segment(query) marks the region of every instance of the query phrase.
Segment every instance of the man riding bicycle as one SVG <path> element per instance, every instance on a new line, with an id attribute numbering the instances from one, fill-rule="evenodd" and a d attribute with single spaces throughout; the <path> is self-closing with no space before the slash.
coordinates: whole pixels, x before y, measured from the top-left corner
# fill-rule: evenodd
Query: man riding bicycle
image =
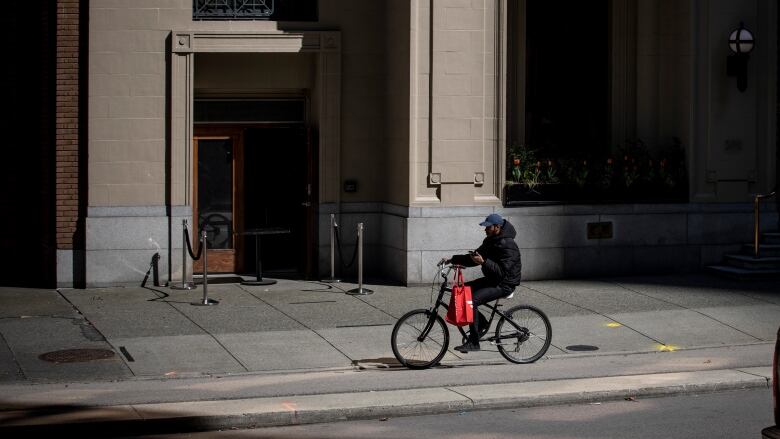
<path id="1" fill-rule="evenodd" d="M 491 214 L 479 225 L 485 228 L 486 237 L 480 247 L 475 251 L 460 255 L 454 255 L 444 262 L 470 267 L 480 265 L 484 277 L 465 283 L 472 289 L 472 301 L 474 309 L 474 320 L 470 327 L 468 339 L 466 343 L 453 349 L 464 353 L 480 350 L 479 341 L 479 317 L 478 306 L 511 295 L 521 279 L 521 257 L 519 249 L 514 240 L 516 232 L 513 226 L 498 214 Z"/>

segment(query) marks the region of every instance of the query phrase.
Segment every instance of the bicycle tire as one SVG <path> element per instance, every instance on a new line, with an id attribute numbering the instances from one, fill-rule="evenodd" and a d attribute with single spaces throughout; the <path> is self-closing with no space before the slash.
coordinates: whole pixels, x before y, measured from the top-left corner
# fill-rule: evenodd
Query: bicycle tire
<path id="1" fill-rule="evenodd" d="M 421 341 L 417 339 L 431 319 L 431 311 L 426 309 L 417 309 L 404 314 L 396 323 L 393 329 L 391 337 L 391 344 L 394 355 L 399 362 L 404 366 L 411 369 L 425 369 L 438 364 L 447 351 L 449 340 L 449 331 L 443 319 L 439 315 L 435 315 L 431 328 L 425 340 Z"/>
<path id="2" fill-rule="evenodd" d="M 551 345 L 552 331 L 548 317 L 538 308 L 528 305 L 518 305 L 503 313 L 519 326 L 528 330 L 527 334 L 521 333 L 502 316 L 497 324 L 495 336 L 498 349 L 502 356 L 512 363 L 521 364 L 533 363 L 543 356 Z"/>

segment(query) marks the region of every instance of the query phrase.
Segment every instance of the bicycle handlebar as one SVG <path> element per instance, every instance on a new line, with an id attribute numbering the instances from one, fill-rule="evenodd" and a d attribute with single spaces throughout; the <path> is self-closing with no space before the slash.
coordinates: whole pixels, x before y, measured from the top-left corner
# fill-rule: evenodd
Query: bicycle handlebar
<path id="1" fill-rule="evenodd" d="M 458 264 L 454 264 L 443 258 L 437 263 L 437 267 L 445 268 L 449 267 L 454 268 L 465 268 L 465 266 Z"/>
<path id="2" fill-rule="evenodd" d="M 439 274 L 446 280 L 450 272 L 454 269 L 463 269 L 467 267 L 459 264 L 454 264 L 446 262 L 443 260 L 436 265 L 439 269 Z"/>

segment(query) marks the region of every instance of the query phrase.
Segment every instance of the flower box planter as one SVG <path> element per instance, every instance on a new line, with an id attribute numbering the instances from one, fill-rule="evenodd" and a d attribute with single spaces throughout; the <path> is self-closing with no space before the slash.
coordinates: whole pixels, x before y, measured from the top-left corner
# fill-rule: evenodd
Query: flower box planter
<path id="1" fill-rule="evenodd" d="M 590 185 L 582 187 L 572 184 L 539 184 L 531 188 L 524 184 L 507 184 L 504 189 L 505 205 L 561 204 L 630 203 L 679 203 L 688 201 L 687 188 L 683 186 L 672 188 L 660 185 L 640 184 L 627 188 L 621 186 L 606 188 Z"/>
<path id="2" fill-rule="evenodd" d="M 551 203 L 562 202 L 573 202 L 580 201 L 584 195 L 583 190 L 575 185 L 565 184 L 542 184 L 536 185 L 532 188 L 524 184 L 513 184 L 505 186 L 505 199 L 507 203 L 522 204 L 531 204 L 551 202 Z"/>

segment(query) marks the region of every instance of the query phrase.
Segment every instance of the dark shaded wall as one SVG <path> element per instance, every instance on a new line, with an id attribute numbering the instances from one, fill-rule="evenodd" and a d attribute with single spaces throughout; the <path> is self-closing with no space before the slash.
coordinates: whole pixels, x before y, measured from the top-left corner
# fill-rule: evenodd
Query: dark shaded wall
<path id="1" fill-rule="evenodd" d="M 3 17 L 6 46 L 5 59 L 6 109 L 11 111 L 3 119 L 3 137 L 0 143 L 3 158 L 0 173 L 0 286 L 20 286 L 53 287 L 56 283 L 56 247 L 54 235 L 54 119 L 54 80 L 53 76 L 55 55 L 54 42 L 55 11 L 54 2 L 42 0 L 30 0 L 22 7 L 8 7 Z"/>

